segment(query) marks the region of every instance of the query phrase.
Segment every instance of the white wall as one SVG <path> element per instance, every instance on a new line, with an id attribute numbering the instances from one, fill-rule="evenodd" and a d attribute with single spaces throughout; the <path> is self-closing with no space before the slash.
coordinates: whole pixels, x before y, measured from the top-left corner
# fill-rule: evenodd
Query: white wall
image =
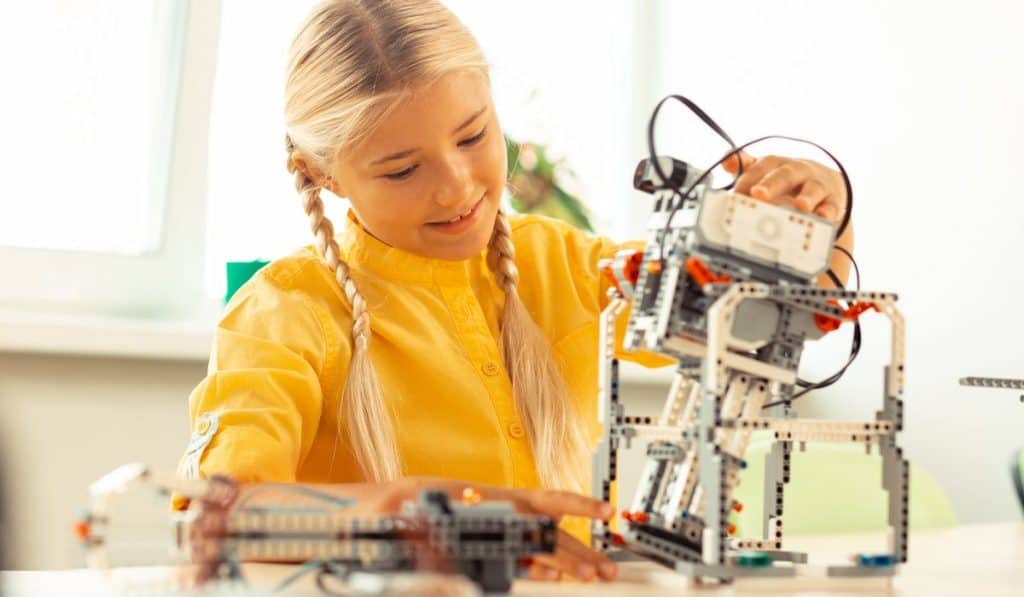
<path id="1" fill-rule="evenodd" d="M 11 569 L 68 568 L 85 565 L 72 531 L 72 523 L 88 504 L 86 491 L 90 483 L 123 463 L 144 462 L 171 473 L 188 439 L 187 396 L 205 373 L 205 362 L 177 363 L 122 359 L 23 355 L 0 352 L 0 434 L 2 450 L 5 546 L 3 565 Z"/>

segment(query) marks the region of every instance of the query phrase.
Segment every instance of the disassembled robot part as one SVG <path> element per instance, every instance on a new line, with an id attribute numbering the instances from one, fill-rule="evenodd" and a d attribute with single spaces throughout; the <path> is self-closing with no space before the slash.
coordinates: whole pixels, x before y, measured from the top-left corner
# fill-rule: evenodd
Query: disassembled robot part
<path id="1" fill-rule="evenodd" d="M 243 560 L 320 563 L 323 570 L 343 578 L 352 573 L 382 573 L 410 571 L 465 575 L 486 592 L 508 592 L 513 579 L 524 572 L 524 560 L 538 553 L 553 553 L 557 534 L 555 522 L 547 517 L 517 514 L 510 502 L 482 501 L 479 493 L 468 490 L 462 501 L 452 501 L 444 491 L 423 491 L 417 500 L 405 502 L 397 515 L 361 515 L 350 509 L 355 503 L 304 485 L 270 484 L 248 484 L 243 487 L 224 477 L 188 481 L 158 474 L 141 464 L 120 467 L 90 486 L 91 508 L 78 524 L 77 533 L 85 548 L 89 567 L 110 567 L 110 548 L 117 548 L 110 532 L 118 517 L 118 497 L 139 491 L 166 496 L 174 494 L 188 499 L 187 509 L 170 514 L 170 538 L 162 559 L 169 557 L 173 563 L 192 564 L 195 574 L 190 584 L 200 585 L 211 580 L 238 580 Z"/>

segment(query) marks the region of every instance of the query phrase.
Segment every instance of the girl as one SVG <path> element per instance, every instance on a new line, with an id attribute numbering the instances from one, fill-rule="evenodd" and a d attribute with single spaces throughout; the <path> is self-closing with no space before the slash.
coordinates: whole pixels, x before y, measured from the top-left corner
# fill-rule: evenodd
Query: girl
<path id="1" fill-rule="evenodd" d="M 609 505 L 578 495 L 587 485 L 590 454 L 599 429 L 596 419 L 598 318 L 607 291 L 595 264 L 621 247 L 548 218 L 505 215 L 500 205 L 507 174 L 506 147 L 490 93 L 487 62 L 471 33 L 438 2 L 421 0 L 336 0 L 323 3 L 307 18 L 292 45 L 286 85 L 287 163 L 317 243 L 267 266 L 233 296 L 218 327 L 208 375 L 189 397 L 193 436 L 180 473 L 189 477 L 225 473 L 243 482 L 270 481 L 334 484 L 334 492 L 357 496 L 363 509 L 387 512 L 425 486 L 459 491 L 470 483 L 490 499 L 511 499 L 524 511 L 579 518 L 564 520 L 556 554 L 535 559 L 531 575 L 551 579 L 565 572 L 582 579 L 615 577 L 615 565 L 583 545 L 589 518 L 609 518 Z M 739 190 L 768 201 L 788 202 L 836 221 L 843 212 L 844 191 L 837 173 L 815 163 L 774 157 L 755 160 L 747 157 Z M 341 230 L 323 215 L 322 188 L 349 199 L 352 207 Z M 650 366 L 671 363 L 659 355 L 622 355 Z M 833 265 L 845 279 L 845 263 Z"/>

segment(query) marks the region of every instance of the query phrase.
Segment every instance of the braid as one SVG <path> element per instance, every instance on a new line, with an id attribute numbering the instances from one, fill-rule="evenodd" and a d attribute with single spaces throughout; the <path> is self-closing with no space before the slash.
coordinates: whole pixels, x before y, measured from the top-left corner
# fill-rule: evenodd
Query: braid
<path id="1" fill-rule="evenodd" d="M 544 486 L 582 491 L 587 457 L 587 447 L 577 410 L 553 355 L 547 338 L 532 319 L 518 295 L 519 272 L 515 262 L 515 249 L 507 216 L 499 210 L 486 259 L 506 297 L 501 333 L 501 353 L 512 382 L 517 410 L 527 429 L 539 475 Z"/>
<path id="2" fill-rule="evenodd" d="M 343 435 L 342 420 L 347 422 L 352 449 L 365 477 L 376 482 L 392 480 L 402 476 L 393 426 L 385 406 L 377 374 L 369 358 L 369 344 L 371 335 L 370 318 L 365 301 L 352 278 L 348 265 L 341 259 L 340 250 L 334 235 L 334 225 L 325 215 L 320 193 L 321 187 L 297 167 L 292 157 L 294 147 L 286 136 L 286 145 L 289 151 L 287 166 L 289 172 L 294 174 L 296 191 L 300 194 L 319 253 L 334 274 L 335 278 L 351 305 L 353 321 L 353 347 L 349 370 L 339 407 L 338 418 L 338 437 L 331 460 L 332 473 L 338 443 Z"/>
<path id="3" fill-rule="evenodd" d="M 514 262 L 515 250 L 511 236 L 511 231 L 507 217 L 503 212 L 499 210 L 490 244 L 491 250 L 488 254 L 488 263 L 497 276 L 499 285 L 507 294 L 516 293 L 519 279 L 518 269 Z"/>

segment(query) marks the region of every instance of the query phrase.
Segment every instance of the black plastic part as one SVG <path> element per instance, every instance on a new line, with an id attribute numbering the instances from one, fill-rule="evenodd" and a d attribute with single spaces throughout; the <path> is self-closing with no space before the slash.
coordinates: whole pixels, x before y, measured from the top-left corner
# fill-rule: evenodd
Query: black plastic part
<path id="1" fill-rule="evenodd" d="M 658 174 L 650 158 L 641 159 L 634 172 L 633 183 L 635 189 L 648 193 L 653 193 L 657 190 L 664 189 L 677 189 L 685 183 L 690 167 L 687 163 L 669 156 L 659 156 L 659 160 L 670 160 L 671 170 L 665 173 L 668 178 L 668 184 L 664 183 L 662 178 Z M 665 165 L 661 163 L 663 170 Z"/>

